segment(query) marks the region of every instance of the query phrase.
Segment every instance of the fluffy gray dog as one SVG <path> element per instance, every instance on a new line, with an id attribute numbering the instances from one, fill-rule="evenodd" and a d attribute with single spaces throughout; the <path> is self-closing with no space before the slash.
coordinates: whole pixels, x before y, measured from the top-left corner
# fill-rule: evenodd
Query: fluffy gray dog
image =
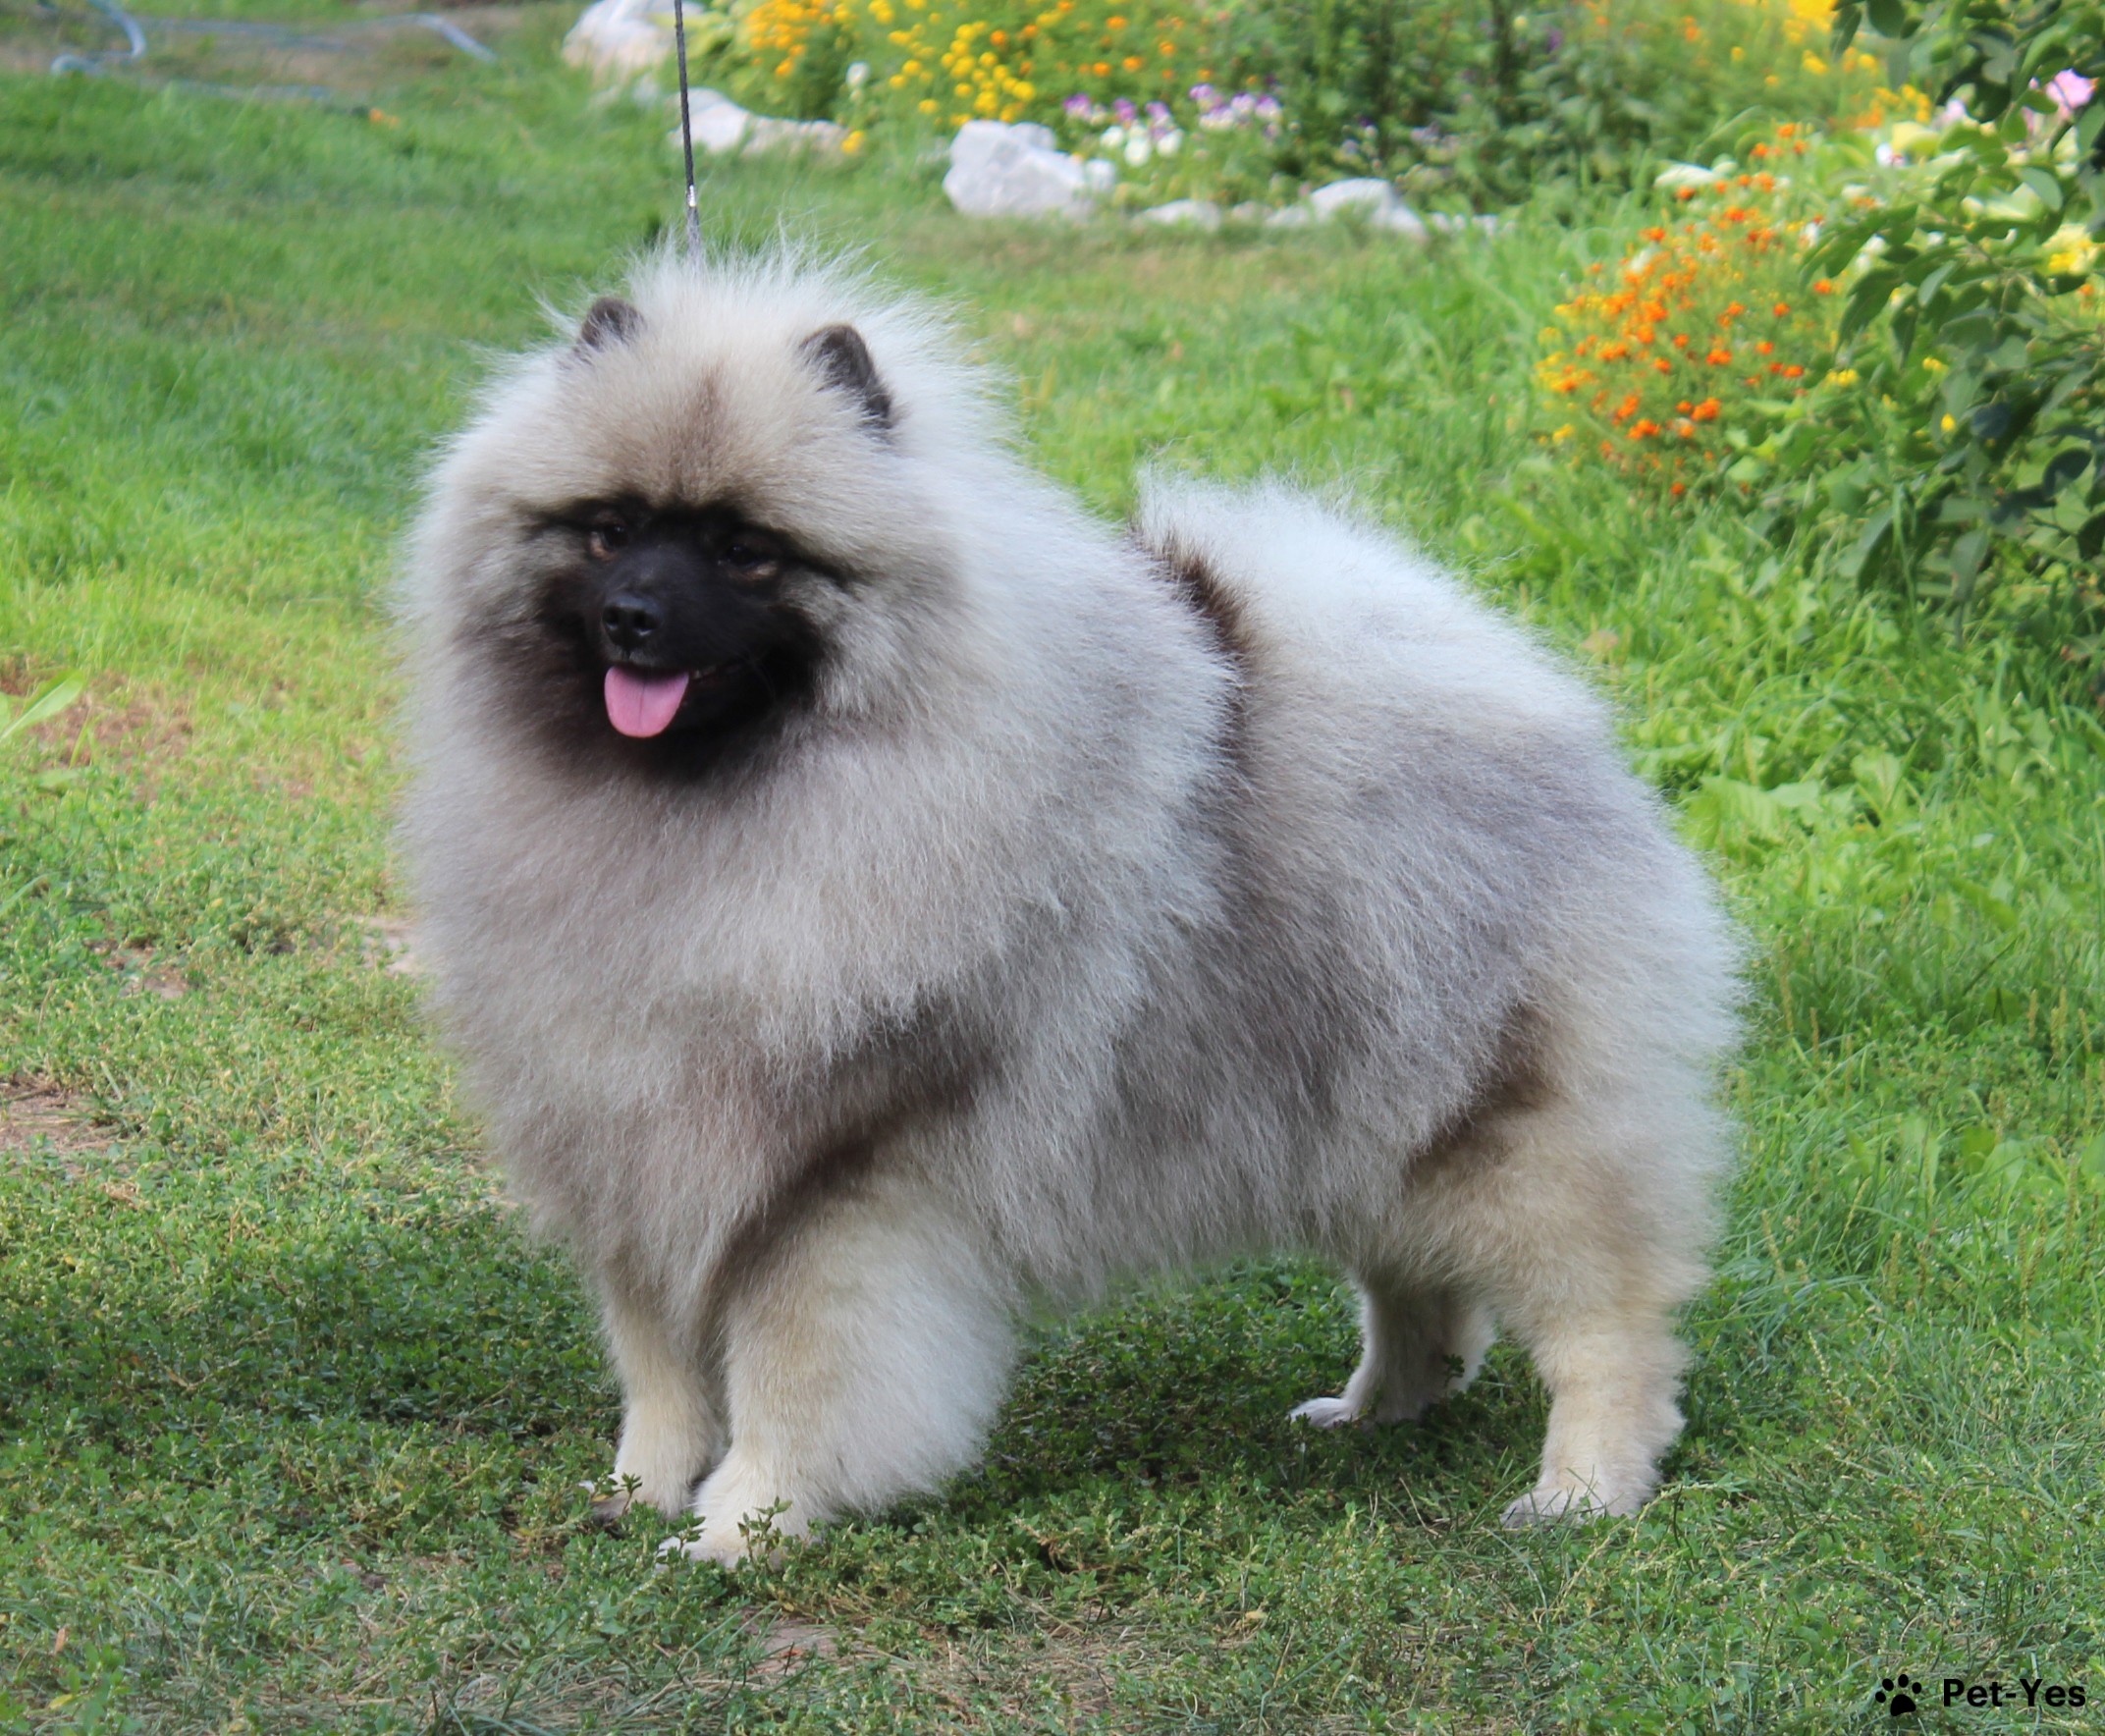
<path id="1" fill-rule="evenodd" d="M 1516 629 L 1382 536 L 1286 491 L 1155 486 L 1130 531 L 1100 524 L 1021 463 L 940 322 L 793 257 L 699 263 L 663 258 L 501 380 L 439 465 L 409 558 L 415 780 L 404 827 L 444 1010 L 516 1186 L 591 1276 L 626 1396 L 614 1475 L 666 1514 L 699 1516 L 695 1554 L 734 1561 L 762 1512 L 786 1535 L 933 1487 L 973 1460 L 1000 1401 L 1021 1309 L 1093 1297 L 1112 1278 L 1279 1248 L 1318 1254 L 1349 1272 L 1363 1296 L 1363 1358 L 1342 1393 L 1296 1412 L 1316 1425 L 1413 1419 L 1472 1378 L 1499 1323 L 1529 1349 L 1553 1398 L 1539 1479 L 1507 1518 L 1638 1508 L 1680 1423 L 1674 1313 L 1699 1284 L 1725 1138 L 1707 1090 L 1733 1026 L 1733 948 L 1704 877 L 1618 756 L 1602 707 Z"/>

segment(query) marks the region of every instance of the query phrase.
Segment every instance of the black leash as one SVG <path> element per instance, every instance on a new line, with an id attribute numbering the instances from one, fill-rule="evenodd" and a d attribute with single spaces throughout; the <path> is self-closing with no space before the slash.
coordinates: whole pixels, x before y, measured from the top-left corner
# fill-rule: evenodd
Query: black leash
<path id="1" fill-rule="evenodd" d="M 690 258 L 699 259 L 701 251 L 701 231 L 699 221 L 689 101 L 688 70 L 683 18 L 683 0 L 675 0 L 675 34 L 679 88 L 680 129 L 684 159 L 686 197 L 686 246 Z"/>

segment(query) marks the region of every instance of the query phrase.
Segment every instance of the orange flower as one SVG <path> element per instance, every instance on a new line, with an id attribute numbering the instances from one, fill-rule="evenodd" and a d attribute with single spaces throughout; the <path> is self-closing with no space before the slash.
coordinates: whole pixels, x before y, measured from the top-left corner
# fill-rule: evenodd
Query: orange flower
<path id="1" fill-rule="evenodd" d="M 1646 417 L 1636 422 L 1628 431 L 1628 438 L 1634 441 L 1647 439 L 1660 433 L 1660 424 Z"/>
<path id="2" fill-rule="evenodd" d="M 1772 310 L 1774 315 L 1780 318 L 1788 315 L 1790 311 L 1789 304 L 1778 300 L 1774 305 Z"/>
<path id="3" fill-rule="evenodd" d="M 1670 493 L 1674 498 L 1679 498 L 1687 492 L 1687 484 L 1678 480 L 1671 485 Z"/>
<path id="4" fill-rule="evenodd" d="M 1773 342 L 1766 340 L 1760 340 L 1755 346 L 1757 353 L 1765 355 L 1772 353 L 1774 349 Z"/>
<path id="5" fill-rule="evenodd" d="M 1800 378 L 1805 374 L 1806 370 L 1802 365 L 1796 364 L 1785 365 L 1781 370 L 1784 377 L 1792 379 Z"/>
<path id="6" fill-rule="evenodd" d="M 1732 359 L 1732 353 L 1730 350 L 1722 347 L 1715 347 L 1707 353 L 1705 360 L 1711 365 L 1724 365 L 1730 363 Z"/>
<path id="7" fill-rule="evenodd" d="M 1706 399 L 1695 407 L 1691 413 L 1692 419 L 1698 423 L 1715 421 L 1718 417 L 1722 408 L 1721 401 L 1714 397 Z"/>
<path id="8" fill-rule="evenodd" d="M 1825 296 L 1833 293 L 1834 286 L 1831 280 L 1823 278 L 1815 282 L 1813 286 L 1814 292 L 1819 295 Z"/>

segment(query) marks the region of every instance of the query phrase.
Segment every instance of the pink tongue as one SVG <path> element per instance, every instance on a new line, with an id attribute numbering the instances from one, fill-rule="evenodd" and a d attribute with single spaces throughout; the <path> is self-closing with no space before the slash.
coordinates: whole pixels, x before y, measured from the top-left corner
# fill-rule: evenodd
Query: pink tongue
<path id="1" fill-rule="evenodd" d="M 607 670 L 605 681 L 605 702 L 610 721 L 621 733 L 633 737 L 653 737 L 667 730 L 679 708 L 690 679 L 687 673 L 652 674 L 615 665 Z"/>

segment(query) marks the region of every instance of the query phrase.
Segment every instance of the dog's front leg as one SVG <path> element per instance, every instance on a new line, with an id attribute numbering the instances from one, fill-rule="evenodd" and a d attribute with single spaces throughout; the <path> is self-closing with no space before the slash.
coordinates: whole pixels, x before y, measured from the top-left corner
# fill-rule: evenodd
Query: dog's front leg
<path id="1" fill-rule="evenodd" d="M 619 1518 L 635 1498 L 675 1519 L 684 1512 L 697 1482 L 708 1473 L 724 1451 L 723 1430 L 710 1390 L 698 1328 L 667 1322 L 662 1314 L 614 1281 L 600 1284 L 603 1324 L 625 1394 L 623 1419 L 615 1461 L 613 1492 L 595 1504 L 594 1515 L 605 1523 Z"/>
<path id="2" fill-rule="evenodd" d="M 908 1494 L 930 1491 L 976 1457 L 1003 1391 L 1012 1355 L 1011 1297 L 974 1227 L 946 1204 L 900 1181 L 823 1204 L 786 1231 L 726 1301 L 722 1321 L 729 1447 L 690 1503 L 699 1529 L 672 1545 L 691 1556 L 734 1564 L 756 1547 L 756 1522 L 784 1538 L 806 1536 L 812 1525 L 843 1512 L 876 1510 Z"/>

